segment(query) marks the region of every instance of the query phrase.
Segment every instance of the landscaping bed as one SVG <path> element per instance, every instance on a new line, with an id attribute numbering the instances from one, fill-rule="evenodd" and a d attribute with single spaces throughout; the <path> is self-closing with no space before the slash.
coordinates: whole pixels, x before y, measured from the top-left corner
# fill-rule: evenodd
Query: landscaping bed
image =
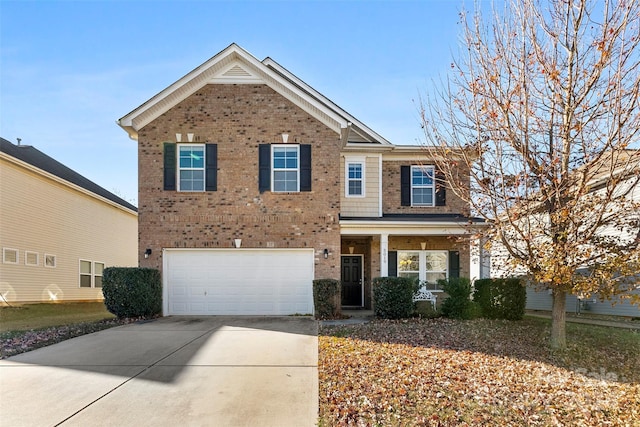
<path id="1" fill-rule="evenodd" d="M 550 328 L 548 320 L 527 318 L 517 322 L 480 319 L 468 321 L 439 318 L 428 320 L 377 321 L 366 324 L 346 326 L 322 326 L 319 343 L 320 426 L 371 425 L 389 426 L 528 425 L 632 426 L 640 423 L 640 333 L 633 331 L 587 325 L 567 324 L 568 350 L 552 352 L 547 346 Z"/>

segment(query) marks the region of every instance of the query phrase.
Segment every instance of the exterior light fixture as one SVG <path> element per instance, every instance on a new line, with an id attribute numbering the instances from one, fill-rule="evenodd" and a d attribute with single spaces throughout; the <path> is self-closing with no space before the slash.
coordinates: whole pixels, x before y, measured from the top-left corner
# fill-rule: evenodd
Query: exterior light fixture
<path id="1" fill-rule="evenodd" d="M 422 242 L 420 243 L 422 250 L 424 250 L 426 249 L 426 242 Z"/>
<path id="2" fill-rule="evenodd" d="M 149 257 L 152 253 L 152 249 L 148 248 L 147 248 L 144 253 L 144 257 L 145 259 L 149 258 Z"/>
<path id="3" fill-rule="evenodd" d="M 323 252 L 324 258 L 327 259 L 329 254 L 329 252 L 327 248 L 325 248 Z"/>
<path id="4" fill-rule="evenodd" d="M 355 249 L 355 247 L 354 246 L 350 246 L 348 247 L 349 253 L 349 254 L 353 254 Z"/>

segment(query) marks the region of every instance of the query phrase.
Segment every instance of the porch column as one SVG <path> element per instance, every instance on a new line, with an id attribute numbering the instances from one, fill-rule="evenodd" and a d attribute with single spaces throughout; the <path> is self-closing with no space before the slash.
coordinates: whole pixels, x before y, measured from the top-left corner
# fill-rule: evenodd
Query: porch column
<path id="1" fill-rule="evenodd" d="M 380 277 L 388 277 L 388 234 L 380 234 Z"/>

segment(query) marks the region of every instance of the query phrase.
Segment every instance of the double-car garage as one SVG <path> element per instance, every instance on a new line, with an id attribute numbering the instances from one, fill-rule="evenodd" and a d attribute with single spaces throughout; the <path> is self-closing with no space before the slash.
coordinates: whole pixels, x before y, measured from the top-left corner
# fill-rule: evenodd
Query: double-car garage
<path id="1" fill-rule="evenodd" d="M 163 315 L 274 315 L 313 314 L 313 302 L 312 283 L 314 276 L 314 249 L 163 249 Z"/>

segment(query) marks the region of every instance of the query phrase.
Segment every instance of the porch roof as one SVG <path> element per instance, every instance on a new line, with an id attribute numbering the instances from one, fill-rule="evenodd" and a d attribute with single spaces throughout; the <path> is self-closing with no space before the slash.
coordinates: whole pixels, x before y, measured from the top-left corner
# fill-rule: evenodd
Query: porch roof
<path id="1" fill-rule="evenodd" d="M 381 217 L 340 217 L 341 235 L 375 235 L 379 234 L 400 235 L 456 235 L 471 234 L 473 228 L 489 225 L 483 219 L 456 214 L 385 214 Z"/>

